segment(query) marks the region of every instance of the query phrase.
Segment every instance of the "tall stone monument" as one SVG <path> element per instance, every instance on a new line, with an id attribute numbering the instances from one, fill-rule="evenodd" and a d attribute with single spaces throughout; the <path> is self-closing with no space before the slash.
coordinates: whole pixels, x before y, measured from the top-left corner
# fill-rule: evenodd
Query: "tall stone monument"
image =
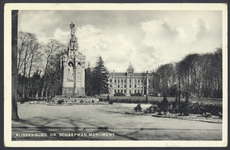
<path id="1" fill-rule="evenodd" d="M 83 54 L 78 51 L 78 46 L 77 39 L 75 35 L 75 24 L 71 23 L 70 26 L 70 36 L 71 34 L 69 45 L 68 43 L 67 56 L 66 54 L 61 58 L 60 63 L 62 71 L 62 95 L 65 96 L 71 95 L 74 96 L 84 96 L 85 94 L 85 56 L 81 55 Z"/>

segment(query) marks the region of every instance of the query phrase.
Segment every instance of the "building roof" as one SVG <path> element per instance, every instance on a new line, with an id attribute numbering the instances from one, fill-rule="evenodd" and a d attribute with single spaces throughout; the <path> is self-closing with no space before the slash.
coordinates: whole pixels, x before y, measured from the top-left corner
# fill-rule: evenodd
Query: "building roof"
<path id="1" fill-rule="evenodd" d="M 117 76 L 122 77 L 120 76 L 124 77 L 122 76 L 126 77 L 127 75 L 127 73 L 125 72 L 114 72 L 114 75 L 115 77 L 119 77 Z M 146 76 L 146 73 L 134 73 L 134 78 L 135 76 L 138 77 Z M 109 73 L 109 76 L 112 76 L 113 74 L 113 73 Z M 149 73 L 149 75 L 150 75 L 150 74 Z"/>
<path id="2" fill-rule="evenodd" d="M 124 72 L 116 72 L 115 71 L 114 76 L 126 76 L 126 73 Z M 114 75 L 112 74 L 114 73 L 109 73 L 110 76 Z"/>
<path id="3" fill-rule="evenodd" d="M 146 73 L 134 73 L 134 76 L 146 76 Z"/>
<path id="4" fill-rule="evenodd" d="M 114 74 L 115 77 L 126 77 L 127 75 L 127 73 L 128 72 L 129 73 L 131 73 L 131 75 L 134 71 L 134 69 L 132 65 L 131 66 L 131 62 L 127 70 L 128 71 L 127 72 L 116 72 L 110 72 L 109 75 L 110 77 Z M 142 77 L 146 76 L 146 73 L 142 72 L 143 73 L 134 73 L 134 77 Z M 151 76 L 153 74 L 150 73 L 147 75 Z"/>

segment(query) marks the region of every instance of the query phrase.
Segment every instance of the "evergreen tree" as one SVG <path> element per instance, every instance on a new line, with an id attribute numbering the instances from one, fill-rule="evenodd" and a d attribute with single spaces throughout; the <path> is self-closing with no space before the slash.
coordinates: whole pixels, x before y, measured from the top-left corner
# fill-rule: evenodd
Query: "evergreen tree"
<path id="1" fill-rule="evenodd" d="M 87 96 L 91 96 L 93 92 L 92 85 L 92 75 L 91 70 L 89 64 L 87 69 L 85 69 L 85 92 Z"/>
<path id="2" fill-rule="evenodd" d="M 32 95 L 36 97 L 37 99 L 38 95 L 39 91 L 40 91 L 42 86 L 41 81 L 41 76 L 40 75 L 41 71 L 37 70 L 36 73 L 35 71 L 32 77 L 32 86 L 31 91 Z"/>
<path id="3" fill-rule="evenodd" d="M 100 56 L 97 62 L 96 66 L 93 70 L 93 91 L 94 93 L 92 94 L 99 94 L 97 95 L 104 93 L 108 93 L 108 80 L 109 74 L 105 66 L 104 65 L 104 61 L 103 61 L 101 56 Z"/>

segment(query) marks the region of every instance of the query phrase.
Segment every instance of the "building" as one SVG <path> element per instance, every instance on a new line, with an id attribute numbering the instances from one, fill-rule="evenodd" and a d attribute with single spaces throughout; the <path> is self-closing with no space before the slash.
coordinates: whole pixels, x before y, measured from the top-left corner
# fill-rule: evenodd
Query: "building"
<path id="1" fill-rule="evenodd" d="M 62 72 L 62 95 L 67 96 L 65 95 L 84 96 L 85 94 L 85 56 L 82 55 L 78 50 L 78 46 L 77 39 L 75 35 L 75 26 L 72 22 L 70 25 L 71 32 L 70 35 L 70 41 L 68 45 L 68 49 L 67 50 L 68 54 L 63 56 L 60 60 L 60 65 Z"/>
<path id="2" fill-rule="evenodd" d="M 115 72 L 109 73 L 108 85 L 109 89 L 110 95 L 113 95 L 117 93 L 123 93 L 127 96 L 129 96 L 132 94 L 139 93 L 145 95 L 149 95 L 149 91 L 153 90 L 152 89 L 151 79 L 153 78 L 151 76 L 148 72 L 144 73 L 136 73 L 135 74 L 134 69 L 131 64 L 130 64 L 126 72 L 122 72 L 122 73 Z"/>

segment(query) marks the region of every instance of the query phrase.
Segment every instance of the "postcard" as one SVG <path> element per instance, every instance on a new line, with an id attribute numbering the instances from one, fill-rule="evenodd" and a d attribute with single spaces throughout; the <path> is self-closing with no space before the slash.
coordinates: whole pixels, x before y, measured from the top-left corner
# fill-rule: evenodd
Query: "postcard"
<path id="1" fill-rule="evenodd" d="M 149 4 L 145 3 L 135 4 L 80 4 L 76 3 L 70 4 L 45 4 L 41 3 L 33 4 L 23 3 L 19 4 L 7 3 L 4 8 L 4 142 L 6 147 L 227 147 L 227 98 L 227 4 Z"/>

